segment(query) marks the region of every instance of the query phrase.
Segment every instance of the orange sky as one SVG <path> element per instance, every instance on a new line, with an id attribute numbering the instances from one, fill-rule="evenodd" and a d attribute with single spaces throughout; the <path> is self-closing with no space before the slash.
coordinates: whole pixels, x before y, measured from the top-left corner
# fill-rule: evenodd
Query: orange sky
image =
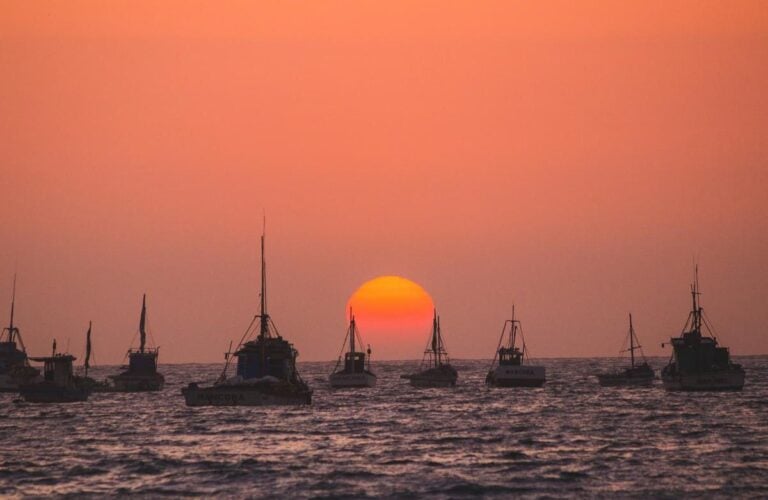
<path id="1" fill-rule="evenodd" d="M 402 275 L 422 285 L 436 302 L 452 357 L 489 357 L 514 300 L 533 356 L 612 355 L 620 346 L 629 310 L 648 354 L 667 354 L 658 344 L 682 328 L 689 305 L 688 287 L 694 255 L 700 260 L 702 299 L 723 340 L 736 354 L 768 353 L 768 141 L 768 6 L 761 2 L 530 2 L 309 2 L 305 4 L 266 2 L 37 2 L 0 3 L 0 317 L 5 319 L 13 272 L 19 270 L 17 319 L 32 354 L 47 352 L 52 336 L 79 355 L 88 321 L 93 320 L 97 362 L 119 363 L 136 329 L 142 292 L 147 292 L 151 326 L 164 362 L 218 361 L 230 340 L 239 338 L 258 304 L 258 245 L 262 210 L 266 209 L 271 313 L 281 332 L 296 344 L 303 360 L 335 359 L 344 329 L 346 300 L 363 282 L 380 275 Z"/>

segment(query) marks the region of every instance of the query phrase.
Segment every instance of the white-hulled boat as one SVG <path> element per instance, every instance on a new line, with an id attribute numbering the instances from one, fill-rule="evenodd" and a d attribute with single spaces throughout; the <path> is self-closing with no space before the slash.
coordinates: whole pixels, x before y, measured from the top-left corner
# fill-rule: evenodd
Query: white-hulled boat
<path id="1" fill-rule="evenodd" d="M 350 349 L 344 353 L 343 361 L 340 356 L 333 372 L 329 377 L 330 387 L 337 388 L 355 388 L 374 387 L 376 383 L 377 378 L 370 368 L 370 362 L 371 350 L 369 345 L 367 352 L 356 351 L 356 339 L 361 344 L 363 343 L 357 328 L 354 315 L 350 312 L 350 320 L 342 350 L 348 345 Z"/>
<path id="2" fill-rule="evenodd" d="M 502 330 L 497 351 L 486 379 L 488 385 L 500 387 L 541 387 L 545 382 L 545 367 L 528 364 L 528 351 L 526 346 L 520 321 L 515 318 L 513 306 L 512 319 L 505 321 Z M 521 347 L 517 347 L 517 339 L 519 335 Z M 507 343 L 503 341 L 508 330 Z"/>
<path id="3" fill-rule="evenodd" d="M 410 380 L 411 385 L 418 387 L 455 387 L 458 376 L 457 370 L 451 365 L 441 332 L 440 321 L 435 309 L 433 316 L 433 323 L 432 332 L 423 356 L 421 364 L 418 372 L 412 374 L 402 375 L 401 378 Z"/>

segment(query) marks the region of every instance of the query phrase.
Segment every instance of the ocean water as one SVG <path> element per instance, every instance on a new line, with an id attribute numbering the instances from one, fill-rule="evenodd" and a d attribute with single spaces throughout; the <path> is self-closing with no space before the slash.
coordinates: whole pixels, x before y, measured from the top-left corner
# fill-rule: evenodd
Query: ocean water
<path id="1" fill-rule="evenodd" d="M 455 361 L 461 377 L 455 389 L 414 389 L 398 377 L 419 362 L 374 362 L 380 380 L 377 388 L 362 390 L 331 390 L 325 381 L 334 363 L 300 363 L 302 375 L 316 391 L 311 407 L 247 408 L 187 408 L 179 391 L 189 380 L 211 380 L 219 373 L 220 365 L 162 365 L 167 384 L 161 393 L 129 394 L 95 394 L 85 403 L 40 405 L 14 402 L 16 394 L 0 394 L 0 495 L 89 495 L 285 497 L 361 497 L 368 496 L 457 498 L 474 496 L 591 497 L 703 496 L 712 497 L 768 497 L 768 357 L 738 358 L 747 370 L 747 384 L 741 393 L 666 393 L 658 382 L 650 389 L 600 388 L 591 374 L 612 364 L 611 360 L 546 359 L 548 381 L 542 389 L 488 389 L 483 384 L 489 361 Z M 92 370 L 97 377 L 116 372 L 114 367 Z M 654 368 L 662 368 L 665 359 L 651 359 Z"/>

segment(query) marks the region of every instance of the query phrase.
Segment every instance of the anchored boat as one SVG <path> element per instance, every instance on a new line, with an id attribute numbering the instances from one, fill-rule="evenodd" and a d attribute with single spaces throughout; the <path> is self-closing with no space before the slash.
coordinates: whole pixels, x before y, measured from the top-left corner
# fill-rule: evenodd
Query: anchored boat
<path id="1" fill-rule="evenodd" d="M 693 306 L 680 337 L 671 338 L 673 353 L 668 365 L 662 371 L 662 380 L 666 390 L 693 391 L 715 391 L 742 390 L 745 380 L 745 372 L 741 365 L 732 362 L 728 348 L 719 346 L 711 326 L 699 302 L 698 272 L 695 268 L 694 282 L 691 286 L 692 302 Z"/>
<path id="2" fill-rule="evenodd" d="M 137 350 L 129 349 L 128 353 L 129 363 L 127 370 L 117 375 L 110 376 L 116 391 L 126 392 L 160 391 L 164 385 L 164 376 L 157 371 L 157 362 L 160 348 L 150 348 L 146 346 L 146 319 L 147 315 L 146 304 L 146 294 L 144 294 L 142 304 L 139 327 L 140 339 L 140 345 Z"/>
<path id="3" fill-rule="evenodd" d="M 329 377 L 330 387 L 337 388 L 353 388 L 374 387 L 376 383 L 377 378 L 370 368 L 370 362 L 371 350 L 369 345 L 367 352 L 356 351 L 356 339 L 362 343 L 356 324 L 354 315 L 350 312 L 350 321 L 342 348 L 346 347 L 348 340 L 349 351 L 344 353 L 343 361 L 339 358 L 333 372 Z"/>
<path id="4" fill-rule="evenodd" d="M 622 370 L 596 375 L 601 386 L 636 386 L 641 385 L 648 386 L 652 384 L 655 378 L 655 373 L 645 359 L 635 333 L 632 321 L 632 316 L 630 313 L 629 318 L 629 347 L 627 350 L 630 354 L 630 366 Z M 635 364 L 635 350 L 641 350 L 641 355 L 643 358 L 643 363 Z"/>
<path id="5" fill-rule="evenodd" d="M 526 346 L 520 321 L 515 318 L 514 305 L 513 307 L 512 320 L 506 320 L 503 326 L 496 354 L 486 378 L 486 383 L 491 386 L 504 387 L 541 387 L 545 382 L 545 367 L 528 364 L 528 351 Z M 518 334 L 522 348 L 516 346 Z M 505 334 L 508 330 L 508 339 L 506 345 L 504 342 Z"/>
<path id="6" fill-rule="evenodd" d="M 266 270 L 264 254 L 264 234 L 261 238 L 261 291 L 260 312 L 251 322 L 233 355 L 229 351 L 225 356 L 226 362 L 220 377 L 212 386 L 202 387 L 193 382 L 181 391 L 188 406 L 225 406 L 302 405 L 311 403 L 312 391 L 301 378 L 296 368 L 296 360 L 298 352 L 293 345 L 280 336 L 267 311 L 266 286 Z M 229 364 L 233 356 L 237 359 L 236 375 L 230 378 L 226 378 Z M 258 323 L 258 334 L 254 340 L 247 341 L 257 330 L 253 327 Z"/>
<path id="7" fill-rule="evenodd" d="M 16 277 L 14 276 L 9 326 L 0 331 L 0 392 L 17 392 L 21 384 L 31 383 L 41 372 L 30 365 L 26 350 L 19 329 L 15 326 L 14 320 Z"/>
<path id="8" fill-rule="evenodd" d="M 77 382 L 81 385 L 88 388 L 92 392 L 115 392 L 115 387 L 105 380 L 103 381 L 98 381 L 88 376 L 92 351 L 91 333 L 92 329 L 92 324 L 90 321 L 86 336 L 85 358 L 83 367 L 84 371 L 82 376 L 78 375 L 75 375 Z"/>
<path id="9" fill-rule="evenodd" d="M 69 354 L 56 354 L 56 341 L 54 339 L 52 356 L 40 357 L 29 358 L 33 361 L 44 363 L 43 380 L 38 382 L 21 385 L 19 392 L 22 398 L 27 402 L 40 403 L 60 403 L 86 401 L 90 393 L 90 389 L 82 384 L 73 374 L 73 362 L 76 358 Z"/>
<path id="10" fill-rule="evenodd" d="M 452 387 L 456 385 L 458 375 L 457 371 L 450 363 L 447 350 L 442 337 L 439 318 L 435 310 L 433 316 L 433 323 L 432 332 L 423 356 L 421 364 L 418 372 L 412 374 L 402 375 L 401 378 L 410 380 L 411 385 L 418 387 Z"/>

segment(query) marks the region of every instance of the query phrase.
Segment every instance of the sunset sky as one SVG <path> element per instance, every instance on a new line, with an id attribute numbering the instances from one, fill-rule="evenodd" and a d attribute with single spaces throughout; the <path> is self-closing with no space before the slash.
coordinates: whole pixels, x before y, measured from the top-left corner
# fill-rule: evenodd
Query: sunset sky
<path id="1" fill-rule="evenodd" d="M 346 328 L 348 299 L 363 283 L 380 275 L 403 276 L 421 285 L 437 306 L 452 358 L 490 358 L 514 302 L 533 356 L 612 356 L 620 348 L 630 311 L 646 354 L 669 355 L 659 344 L 682 330 L 690 304 L 689 287 L 694 259 L 699 262 L 703 306 L 733 354 L 768 354 L 768 4 L 764 2 L 193 2 L 0 2 L 0 321 L 7 323 L 13 274 L 18 271 L 17 321 L 31 355 L 48 352 L 52 338 L 78 356 L 91 319 L 97 363 L 119 363 L 137 329 L 142 293 L 147 293 L 150 329 L 160 348 L 160 362 L 220 361 L 230 339 L 238 339 L 258 308 L 259 238 L 265 211 L 270 311 L 281 333 L 300 349 L 299 361 L 335 359 Z M 394 342 L 372 348 L 384 358 L 420 358 L 420 349 Z"/>

